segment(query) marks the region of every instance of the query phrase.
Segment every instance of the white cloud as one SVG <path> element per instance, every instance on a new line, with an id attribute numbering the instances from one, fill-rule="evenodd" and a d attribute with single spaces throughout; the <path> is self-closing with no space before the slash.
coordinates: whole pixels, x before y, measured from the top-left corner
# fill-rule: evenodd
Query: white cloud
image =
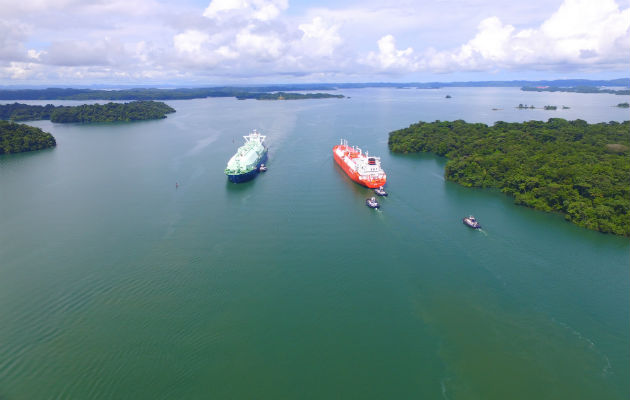
<path id="1" fill-rule="evenodd" d="M 281 56 L 285 46 L 283 42 L 279 37 L 272 33 L 261 34 L 252 32 L 251 27 L 247 27 L 239 32 L 236 36 L 235 41 L 236 46 L 245 57 L 255 57 L 255 59 L 249 59 L 255 62 L 262 60 L 264 61 L 276 59 Z"/>
<path id="2" fill-rule="evenodd" d="M 327 24 L 321 17 L 317 16 L 308 24 L 299 24 L 298 29 L 303 32 L 300 42 L 300 46 L 303 52 L 312 56 L 319 57 L 331 57 L 336 49 L 342 42 L 338 32 L 339 26 Z"/>
<path id="3" fill-rule="evenodd" d="M 566 0 L 563 4 L 541 27 L 538 34 L 547 40 L 556 55 L 552 60 L 571 62 L 579 64 L 584 63 L 600 62 L 626 60 L 630 46 L 630 9 L 621 11 L 613 0 L 600 0 L 596 2 L 587 0 Z M 584 57 L 587 53 L 590 57 Z"/>
<path id="4" fill-rule="evenodd" d="M 404 50 L 398 50 L 396 47 L 395 38 L 391 35 L 387 35 L 378 40 L 377 44 L 379 49 L 378 53 L 370 52 L 365 62 L 379 69 L 394 71 L 398 70 L 403 71 L 414 71 L 418 69 L 417 61 L 413 54 L 413 49 L 410 47 Z"/>
<path id="5" fill-rule="evenodd" d="M 22 61 L 28 58 L 27 53 L 24 47 L 24 42 L 28 36 L 28 27 L 18 22 L 4 21 L 0 19 L 0 60 L 17 61 Z"/>
<path id="6" fill-rule="evenodd" d="M 45 51 L 40 52 L 39 58 L 42 63 L 61 66 L 123 66 L 129 63 L 130 59 L 130 54 L 128 54 L 123 43 L 106 37 L 106 38 L 95 41 L 89 41 L 81 40 L 57 42 L 52 43 L 49 48 Z"/>
<path id="7" fill-rule="evenodd" d="M 35 76 L 37 65 L 32 63 L 18 62 L 11 62 L 5 67 L 0 70 L 0 77 L 7 77 L 14 80 L 22 80 L 31 78 Z"/>
<path id="8" fill-rule="evenodd" d="M 364 0 L 359 4 L 343 0 L 333 7 L 310 7 L 304 3 L 289 6 L 288 0 L 207 0 L 206 7 L 199 7 L 191 0 L 181 3 L 152 0 L 22 0 L 18 1 L 0 0 L 0 83 L 13 80 L 134 79 L 211 79 L 215 82 L 233 77 L 267 77 L 272 80 L 296 77 L 342 80 L 346 77 L 359 80 L 377 79 L 388 74 L 396 74 L 401 79 L 440 73 L 475 71 L 486 74 L 490 71 L 618 71 L 627 75 L 630 44 L 630 0 L 532 0 L 507 5 L 501 0 L 453 0 L 436 2 Z M 552 9 L 547 15 L 540 10 Z"/>
<path id="9" fill-rule="evenodd" d="M 174 46 L 177 51 L 181 53 L 188 53 L 193 55 L 197 55 L 202 52 L 202 47 L 210 41 L 210 36 L 206 33 L 196 30 L 187 30 L 186 32 L 175 35 L 174 40 Z"/>
<path id="10" fill-rule="evenodd" d="M 390 71 L 397 70 L 416 71 L 420 69 L 433 72 L 476 71 L 499 69 L 546 69 L 557 68 L 574 69 L 602 65 L 627 66 L 630 47 L 630 9 L 620 10 L 614 0 L 602 0 L 595 2 L 588 0 L 565 0 L 558 10 L 538 27 L 519 30 L 509 24 L 505 24 L 496 16 L 485 18 L 478 25 L 476 35 L 457 49 L 449 51 L 428 48 L 422 55 L 414 56 L 411 48 L 401 51 L 396 49 L 393 36 L 389 35 L 382 38 L 378 41 L 379 52 L 369 54 L 365 62 Z"/>
<path id="11" fill-rule="evenodd" d="M 235 17 L 247 20 L 252 19 L 262 21 L 269 21 L 275 19 L 280 13 L 288 8 L 288 0 L 212 0 L 208 7 L 204 11 L 203 16 L 215 20 L 221 20 Z"/>

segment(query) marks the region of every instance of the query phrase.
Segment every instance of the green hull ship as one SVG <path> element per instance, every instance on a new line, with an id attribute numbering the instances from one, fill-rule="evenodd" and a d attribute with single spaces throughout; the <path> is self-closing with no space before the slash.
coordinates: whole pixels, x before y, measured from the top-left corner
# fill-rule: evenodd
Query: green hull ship
<path id="1" fill-rule="evenodd" d="M 264 144 L 265 136 L 260 134 L 254 129 L 251 134 L 244 136 L 245 142 L 228 162 L 225 173 L 230 181 L 234 183 L 239 183 L 251 180 L 261 171 L 267 159 L 268 150 Z"/>

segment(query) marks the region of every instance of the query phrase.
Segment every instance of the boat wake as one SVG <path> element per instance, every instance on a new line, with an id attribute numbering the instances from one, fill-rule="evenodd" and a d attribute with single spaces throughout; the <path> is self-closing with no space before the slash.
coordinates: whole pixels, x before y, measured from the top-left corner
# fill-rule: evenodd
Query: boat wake
<path id="1" fill-rule="evenodd" d="M 187 157 L 194 155 L 198 153 L 202 150 L 207 147 L 218 139 L 218 135 L 213 135 L 215 136 L 210 136 L 197 141 L 196 144 L 184 155 Z"/>
<path id="2" fill-rule="evenodd" d="M 450 399 L 447 393 L 447 384 L 451 379 L 452 378 L 445 377 L 440 381 L 442 396 L 445 400 L 450 400 Z"/>
<path id="3" fill-rule="evenodd" d="M 551 321 L 563 327 L 579 340 L 585 343 L 588 349 L 595 353 L 597 355 L 602 358 L 603 366 L 602 365 L 601 375 L 606 376 L 610 374 L 612 366 L 610 360 L 607 355 L 598 349 L 594 341 L 585 336 L 581 333 L 568 324 L 557 319 L 552 317 Z"/>
<path id="4" fill-rule="evenodd" d="M 445 181 L 445 179 L 443 175 L 440 175 L 436 173 L 432 173 L 431 175 L 438 178 L 442 181 Z"/>

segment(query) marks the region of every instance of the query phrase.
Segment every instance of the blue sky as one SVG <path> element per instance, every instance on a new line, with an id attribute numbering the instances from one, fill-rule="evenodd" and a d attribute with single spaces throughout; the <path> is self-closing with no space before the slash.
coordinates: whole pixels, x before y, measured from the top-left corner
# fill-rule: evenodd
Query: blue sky
<path id="1" fill-rule="evenodd" d="M 372 1 L 238 0 L 19 0 L 0 0 L 0 85 L 147 84 L 179 84 L 184 85 L 313 82 L 367 82 L 374 81 L 407 82 L 577 78 L 610 79 L 630 76 L 630 0 L 533 0 L 514 2 L 499 0 L 404 0 Z"/>

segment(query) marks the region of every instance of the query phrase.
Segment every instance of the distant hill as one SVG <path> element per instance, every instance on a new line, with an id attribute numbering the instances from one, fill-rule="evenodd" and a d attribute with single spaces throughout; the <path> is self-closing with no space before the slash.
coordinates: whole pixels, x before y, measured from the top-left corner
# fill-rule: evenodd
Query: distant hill
<path id="1" fill-rule="evenodd" d="M 104 90 L 61 88 L 0 90 L 0 100 L 177 100 L 216 97 L 235 97 L 240 99 L 279 100 L 283 93 L 278 90 L 289 91 L 322 90 L 322 88 L 314 88 L 310 85 L 300 85 L 299 87 L 291 86 L 246 87 L 179 88 L 174 89 L 140 88 L 117 90 Z M 294 94 L 281 99 L 341 98 L 345 96 L 322 93 Z"/>
<path id="2" fill-rule="evenodd" d="M 586 93 L 604 93 L 620 95 L 630 95 L 630 89 L 625 89 L 617 90 L 613 89 L 603 88 L 599 86 L 590 86 L 581 85 L 577 86 L 563 87 L 553 86 L 525 86 L 520 89 L 526 91 L 549 92 L 563 92 Z"/>
<path id="3" fill-rule="evenodd" d="M 190 99 L 212 97 L 228 97 L 261 99 L 279 99 L 278 92 L 325 90 L 329 91 L 343 89 L 379 87 L 430 89 L 449 87 L 578 87 L 630 87 L 630 77 L 610 80 L 595 80 L 577 79 L 530 81 L 524 80 L 502 81 L 436 82 L 420 83 L 416 82 L 402 83 L 381 82 L 363 83 L 323 83 L 301 84 L 283 84 L 252 86 L 234 86 L 183 88 L 152 88 L 146 87 L 110 90 L 83 88 L 11 89 L 0 89 L 0 100 L 165 100 Z M 311 93 L 291 98 L 300 99 L 330 97 L 335 97 L 335 95 L 319 93 Z"/>

